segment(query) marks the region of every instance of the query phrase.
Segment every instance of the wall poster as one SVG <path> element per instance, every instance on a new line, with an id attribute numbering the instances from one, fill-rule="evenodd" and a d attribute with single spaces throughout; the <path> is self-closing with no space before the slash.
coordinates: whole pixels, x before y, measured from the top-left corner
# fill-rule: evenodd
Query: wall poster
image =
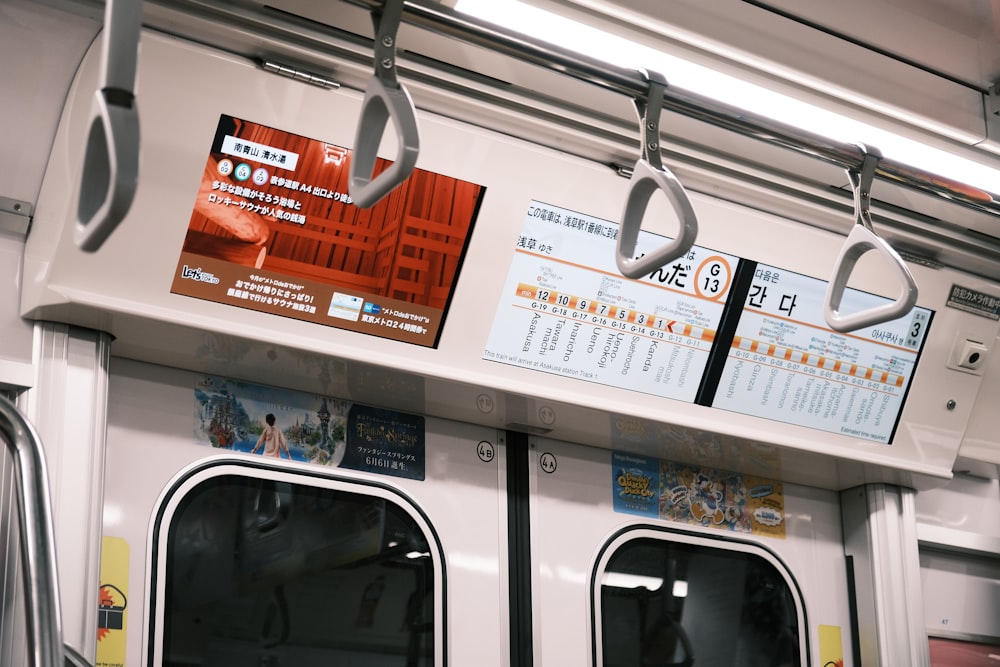
<path id="1" fill-rule="evenodd" d="M 425 417 L 372 407 L 330 397 L 246 383 L 213 376 L 202 376 L 194 389 L 194 437 L 196 442 L 220 449 L 269 457 L 420 480 L 425 478 Z"/>
<path id="2" fill-rule="evenodd" d="M 612 459 L 613 508 L 617 512 L 681 523 L 715 528 L 740 533 L 747 533 L 785 538 L 783 483 L 763 478 L 673 462 L 616 451 L 611 453 Z"/>

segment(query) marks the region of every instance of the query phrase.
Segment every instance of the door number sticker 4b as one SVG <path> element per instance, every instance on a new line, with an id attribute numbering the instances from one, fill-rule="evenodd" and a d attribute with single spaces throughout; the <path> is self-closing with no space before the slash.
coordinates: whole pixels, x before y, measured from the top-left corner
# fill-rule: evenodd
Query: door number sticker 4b
<path id="1" fill-rule="evenodd" d="M 485 440 L 479 442 L 477 446 L 477 454 L 482 461 L 487 463 L 492 462 L 495 458 L 495 448 L 493 444 Z"/>

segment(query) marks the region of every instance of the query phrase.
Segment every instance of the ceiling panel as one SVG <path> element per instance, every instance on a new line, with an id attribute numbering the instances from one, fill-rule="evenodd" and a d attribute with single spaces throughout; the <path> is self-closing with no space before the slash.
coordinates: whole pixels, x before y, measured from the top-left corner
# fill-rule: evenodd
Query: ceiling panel
<path id="1" fill-rule="evenodd" d="M 983 90 L 987 89 L 1000 75 L 1000 41 L 998 37 L 998 13 L 1000 2 L 995 0 L 842 0 L 834 4 L 821 0 L 770 0 L 755 4 L 784 13 L 827 31 L 847 38 Z"/>

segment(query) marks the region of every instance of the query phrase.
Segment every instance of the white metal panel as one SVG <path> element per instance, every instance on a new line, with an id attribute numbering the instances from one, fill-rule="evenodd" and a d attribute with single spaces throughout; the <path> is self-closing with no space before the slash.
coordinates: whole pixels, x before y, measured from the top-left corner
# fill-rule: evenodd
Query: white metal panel
<path id="1" fill-rule="evenodd" d="M 921 582 L 924 594 L 924 623 L 929 635 L 995 643 L 1000 639 L 1000 558 L 965 557 L 952 553 L 925 549 L 920 552 Z"/>
<path id="2" fill-rule="evenodd" d="M 507 654 L 507 633 L 501 610 L 507 605 L 505 504 L 502 500 L 503 447 L 491 463 L 482 461 L 477 454 L 477 444 L 484 439 L 498 445 L 496 430 L 434 419 L 426 419 L 426 479 L 420 481 L 284 461 L 276 464 L 276 470 L 334 476 L 342 480 L 375 481 L 401 491 L 426 513 L 445 553 L 447 577 L 448 664 L 501 666 Z M 148 631 L 140 617 L 149 612 L 145 590 L 151 575 L 148 564 L 153 514 L 160 496 L 179 472 L 199 461 L 218 457 L 218 450 L 195 443 L 192 435 L 195 424 L 194 391 L 197 374 L 115 358 L 112 362 L 108 435 L 107 482 L 104 511 L 104 535 L 124 538 L 130 546 L 129 599 L 128 664 L 139 664 Z M 237 454 L 222 458 L 259 462 L 261 458 Z"/>
<path id="3" fill-rule="evenodd" d="M 997 437 L 996 418 L 996 407 L 1000 401 L 1000 382 L 986 382 L 982 386 L 969 419 L 958 456 L 974 462 L 987 463 L 986 469 L 1000 465 L 1000 441 Z M 984 371 L 990 378 L 1000 376 L 1000 355 L 991 355 L 987 362 L 988 366 Z"/>
<path id="4" fill-rule="evenodd" d="M 861 46 L 923 67 L 982 89 L 989 87 L 1000 73 L 1000 44 L 996 41 L 1000 20 L 995 3 L 973 0 L 850 0 L 833 5 L 817 0 L 769 0 L 760 4 L 766 9 L 773 8 L 836 35 L 859 42 Z"/>
<path id="5" fill-rule="evenodd" d="M 25 414 L 38 431 L 46 455 L 56 537 L 64 642 L 89 659 L 95 654 L 97 579 L 99 574 L 100 544 L 99 530 L 101 521 L 104 481 L 105 430 L 107 411 L 107 376 L 111 342 L 108 334 L 55 323 L 40 323 L 36 325 L 33 365 L 37 379 L 25 397 Z"/>
<path id="6" fill-rule="evenodd" d="M 837 493 L 786 483 L 784 487 L 786 530 L 785 539 L 738 534 L 617 513 L 613 509 L 613 470 L 609 451 L 541 438 L 530 439 L 531 539 L 535 664 L 548 667 L 591 664 L 590 590 L 592 574 L 601 548 L 622 528 L 641 525 L 668 526 L 693 531 L 708 538 L 738 537 L 772 550 L 790 571 L 803 595 L 808 626 L 802 630 L 810 643 L 813 663 L 818 656 L 818 626 L 840 626 L 846 665 L 850 665 L 850 613 Z M 546 472 L 539 466 L 542 453 L 556 457 L 555 472 Z"/>
<path id="7" fill-rule="evenodd" d="M 991 477 L 957 475 L 947 486 L 918 493 L 915 498 L 920 548 L 920 565 L 924 602 L 924 624 L 930 636 L 996 643 L 1000 638 L 1000 484 L 995 466 Z"/>
<path id="8" fill-rule="evenodd" d="M 947 486 L 918 493 L 916 497 L 917 520 L 922 526 L 941 528 L 973 535 L 1000 540 L 1000 482 L 995 474 L 990 478 L 967 475 L 956 475 Z"/>
<path id="9" fill-rule="evenodd" d="M 87 17 L 83 8 L 71 11 L 45 3 L 26 0 L 5 0 L 0 6 L 0 61 L 10 64 L 0 72 L 0 87 L 5 91 L 4 102 L 0 107 L 0 126 L 8 129 L 0 135 L 0 196 L 28 202 L 36 202 L 65 97 L 83 55 L 100 28 L 99 15 Z"/>
<path id="10" fill-rule="evenodd" d="M 898 664 L 929 666 L 928 646 L 920 621 L 923 604 L 920 578 L 916 516 L 913 490 L 881 484 L 869 484 L 841 492 L 844 552 L 853 559 L 853 572 L 860 658 L 865 664 L 888 666 Z"/>
<path id="11" fill-rule="evenodd" d="M 0 340 L 5 341 L 0 348 L 0 386 L 21 387 L 30 387 L 34 382 L 32 366 L 33 328 L 31 323 L 21 318 L 18 305 L 22 258 L 24 244 L 22 240 L 0 235 L 0 298 Z"/>
<path id="12" fill-rule="evenodd" d="M 854 2 L 834 7 L 820 3 L 755 3 L 736 0 L 708 3 L 687 0 L 667 4 L 651 0 L 623 2 L 619 0 L 536 0 L 535 4 L 555 4 L 572 9 L 581 8 L 610 29 L 670 49 L 687 49 L 692 57 L 735 75 L 789 90 L 798 89 L 794 96 L 810 96 L 824 108 L 832 108 L 855 118 L 875 112 L 886 126 L 903 122 L 966 144 L 976 144 L 987 136 L 982 91 L 928 71 L 940 60 L 945 71 L 956 69 L 958 60 L 963 70 L 979 69 L 979 55 L 968 39 L 950 32 L 948 24 L 929 20 L 892 2 Z M 913 59 L 927 64 L 928 70 L 898 58 L 893 39 L 910 41 L 912 49 L 926 55 Z M 796 20 L 795 16 L 829 28 L 829 32 Z M 786 10 L 789 16 L 767 10 L 770 4 Z M 942 3 L 939 12 L 952 11 L 953 3 Z"/>
<path id="13" fill-rule="evenodd" d="M 368 366 L 397 372 L 405 355 L 406 373 L 422 382 L 441 382 L 460 399 L 432 405 L 439 415 L 501 426 L 510 422 L 504 409 L 483 412 L 476 399 L 483 390 L 498 392 L 496 404 L 516 410 L 526 398 L 556 405 L 554 418 L 543 424 L 530 413 L 528 426 L 554 429 L 552 436 L 599 445 L 609 440 L 613 416 L 622 415 L 714 433 L 742 442 L 768 442 L 793 452 L 775 476 L 793 475 L 793 469 L 818 478 L 809 483 L 836 489 L 867 481 L 893 468 L 904 472 L 893 482 L 917 484 L 916 475 L 948 477 L 981 378 L 945 369 L 957 331 L 992 342 L 998 322 L 944 306 L 952 282 L 989 293 L 991 283 L 944 269 L 911 266 L 922 293 L 918 304 L 938 311 L 892 447 L 733 414 L 665 400 L 651 395 L 602 387 L 600 403 L 595 405 L 593 384 L 482 360 L 484 348 L 529 201 L 535 198 L 610 220 L 618 219 L 627 185 L 607 168 L 429 114 L 420 115 L 422 146 L 419 167 L 485 185 L 487 189 L 438 350 L 422 349 L 168 293 L 208 149 L 221 112 L 242 114 L 257 122 L 347 146 L 352 143 L 361 96 L 351 91 L 324 91 L 263 73 L 243 60 L 153 33 L 144 33 L 140 78 L 148 82 L 139 103 L 144 140 L 142 178 L 131 213 L 98 254 L 79 253 L 72 245 L 76 191 L 65 184 L 74 183 L 99 59 L 92 50 L 70 97 L 26 249 L 22 312 L 33 317 L 64 319 L 115 334 L 116 354 L 192 368 L 240 360 L 239 373 L 266 376 L 285 372 L 275 360 L 289 353 L 318 369 L 331 357 L 348 362 L 340 369 L 348 376 Z M 825 279 L 841 245 L 840 236 L 703 196 L 693 198 L 702 225 L 698 244 Z M 878 292 L 887 282 L 885 270 L 860 263 L 851 286 Z M 649 231 L 670 233 L 672 225 L 657 218 L 658 208 L 650 206 Z M 832 454 L 838 466 L 816 465 Z M 858 470 L 839 462 L 872 464 Z M 428 410 L 436 399 L 427 391 Z"/>

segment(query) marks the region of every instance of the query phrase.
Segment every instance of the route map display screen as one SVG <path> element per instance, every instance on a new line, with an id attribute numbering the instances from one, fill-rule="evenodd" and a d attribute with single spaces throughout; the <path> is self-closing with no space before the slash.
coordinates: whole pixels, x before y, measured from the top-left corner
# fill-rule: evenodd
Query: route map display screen
<path id="1" fill-rule="evenodd" d="M 636 281 L 623 278 L 614 263 L 618 224 L 548 204 L 531 201 L 484 354 L 488 360 L 884 443 L 892 439 L 932 316 L 932 311 L 918 307 L 902 319 L 847 334 L 833 332 L 824 323 L 825 281 L 696 246 L 684 256 Z M 856 312 L 888 301 L 882 297 L 847 289 L 842 304 L 844 312 Z M 664 237 L 641 231 L 636 254 L 650 251 L 665 242 Z"/>
<path id="2" fill-rule="evenodd" d="M 711 405 L 723 409 L 884 443 L 891 441 L 933 312 L 916 307 L 904 318 L 847 333 L 832 332 L 825 324 L 823 312 L 827 282 L 774 267 L 756 264 Z M 888 299 L 855 290 L 847 290 L 842 301 L 843 312 L 852 313 L 888 303 Z"/>
<path id="3" fill-rule="evenodd" d="M 682 259 L 638 282 L 623 277 L 613 263 L 618 224 L 532 201 L 504 289 L 505 298 L 491 332 L 485 354 L 486 359 L 685 401 L 695 400 L 726 304 L 737 257 L 695 247 Z M 664 239 L 652 235 L 641 236 L 636 250 L 651 249 Z"/>

